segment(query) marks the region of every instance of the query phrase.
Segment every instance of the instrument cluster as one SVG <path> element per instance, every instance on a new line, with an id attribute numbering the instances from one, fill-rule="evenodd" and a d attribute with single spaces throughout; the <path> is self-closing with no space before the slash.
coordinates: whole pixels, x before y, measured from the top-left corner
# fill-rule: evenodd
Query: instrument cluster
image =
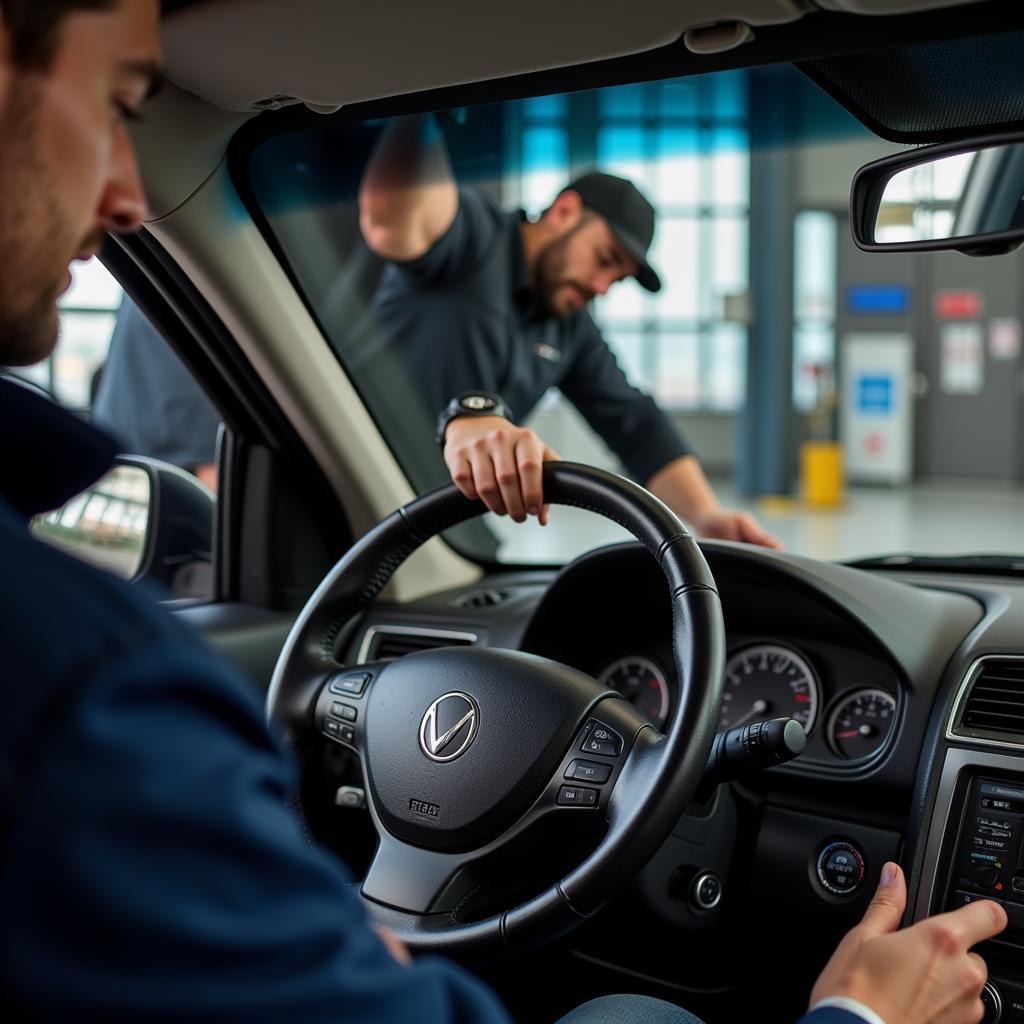
<path id="1" fill-rule="evenodd" d="M 897 718 L 897 695 L 875 679 L 839 677 L 826 673 L 827 683 L 812 654 L 782 642 L 756 641 L 738 644 L 730 650 L 725 666 L 722 698 L 719 714 L 719 731 L 758 721 L 782 717 L 792 718 L 802 726 L 810 739 L 817 736 L 829 756 L 843 762 L 858 763 L 871 759 L 887 745 Z M 648 653 L 626 653 L 607 664 L 599 673 L 600 682 L 629 699 L 658 729 L 665 727 L 677 696 L 678 682 L 659 660 Z"/>

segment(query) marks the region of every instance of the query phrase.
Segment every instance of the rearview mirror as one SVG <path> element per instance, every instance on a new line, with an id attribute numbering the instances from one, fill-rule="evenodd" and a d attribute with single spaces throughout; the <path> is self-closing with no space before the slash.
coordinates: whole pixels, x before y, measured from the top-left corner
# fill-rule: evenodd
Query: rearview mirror
<path id="1" fill-rule="evenodd" d="M 851 196 L 851 224 L 856 244 L 867 251 L 955 250 L 976 256 L 1009 252 L 1024 242 L 1024 139 L 1017 135 L 926 147 L 873 162 L 860 169 L 854 179 Z"/>

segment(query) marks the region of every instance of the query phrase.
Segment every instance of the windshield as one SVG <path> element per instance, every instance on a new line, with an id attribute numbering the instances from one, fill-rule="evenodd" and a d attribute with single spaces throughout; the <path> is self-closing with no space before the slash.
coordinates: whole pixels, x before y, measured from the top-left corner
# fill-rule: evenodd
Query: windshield
<path id="1" fill-rule="evenodd" d="M 364 122 L 337 115 L 265 139 L 252 150 L 242 185 L 333 348 L 417 492 L 450 479 L 437 439 L 438 417 L 458 394 L 494 396 L 516 423 L 529 426 L 563 458 L 603 466 L 650 486 L 676 459 L 695 459 L 721 505 L 747 511 L 791 551 L 825 559 L 861 559 L 896 553 L 935 555 L 1015 552 L 1024 499 L 1018 420 L 1021 319 L 1018 256 L 979 260 L 953 253 L 867 254 L 853 246 L 848 221 L 849 187 L 858 166 L 897 150 L 873 135 L 795 68 L 742 70 Z M 578 510 L 555 508 L 546 527 L 492 515 L 452 532 L 452 543 L 474 558 L 511 563 L 559 563 L 626 535 L 611 523 Z M 436 220 L 396 176 L 414 147 L 422 163 L 421 196 L 453 186 L 454 206 Z M 948 180 L 921 173 L 900 185 L 936 218 L 954 218 Z M 558 222 L 567 188 L 596 222 Z M 896 237 L 904 228 L 896 203 L 886 228 Z"/>

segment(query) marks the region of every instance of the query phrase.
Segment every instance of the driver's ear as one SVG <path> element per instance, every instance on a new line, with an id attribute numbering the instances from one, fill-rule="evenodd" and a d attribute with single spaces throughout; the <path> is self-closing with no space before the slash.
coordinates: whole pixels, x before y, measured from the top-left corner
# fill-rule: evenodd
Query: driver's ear
<path id="1" fill-rule="evenodd" d="M 552 203 L 547 214 L 553 227 L 560 233 L 576 226 L 583 214 L 583 204 L 579 193 L 572 189 L 568 189 L 559 194 Z"/>

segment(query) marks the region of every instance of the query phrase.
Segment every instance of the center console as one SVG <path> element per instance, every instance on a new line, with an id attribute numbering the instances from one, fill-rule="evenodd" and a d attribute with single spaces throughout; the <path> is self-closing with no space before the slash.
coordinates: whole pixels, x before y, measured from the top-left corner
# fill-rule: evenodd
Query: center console
<path id="1" fill-rule="evenodd" d="M 982 997 L 986 1007 L 985 1023 L 1024 1024 L 1024 757 L 953 748 L 947 751 L 936 799 L 914 914 L 915 920 L 980 899 L 996 900 L 1005 908 L 1009 923 L 1005 932 L 978 948 L 988 964 L 990 980 Z"/>

